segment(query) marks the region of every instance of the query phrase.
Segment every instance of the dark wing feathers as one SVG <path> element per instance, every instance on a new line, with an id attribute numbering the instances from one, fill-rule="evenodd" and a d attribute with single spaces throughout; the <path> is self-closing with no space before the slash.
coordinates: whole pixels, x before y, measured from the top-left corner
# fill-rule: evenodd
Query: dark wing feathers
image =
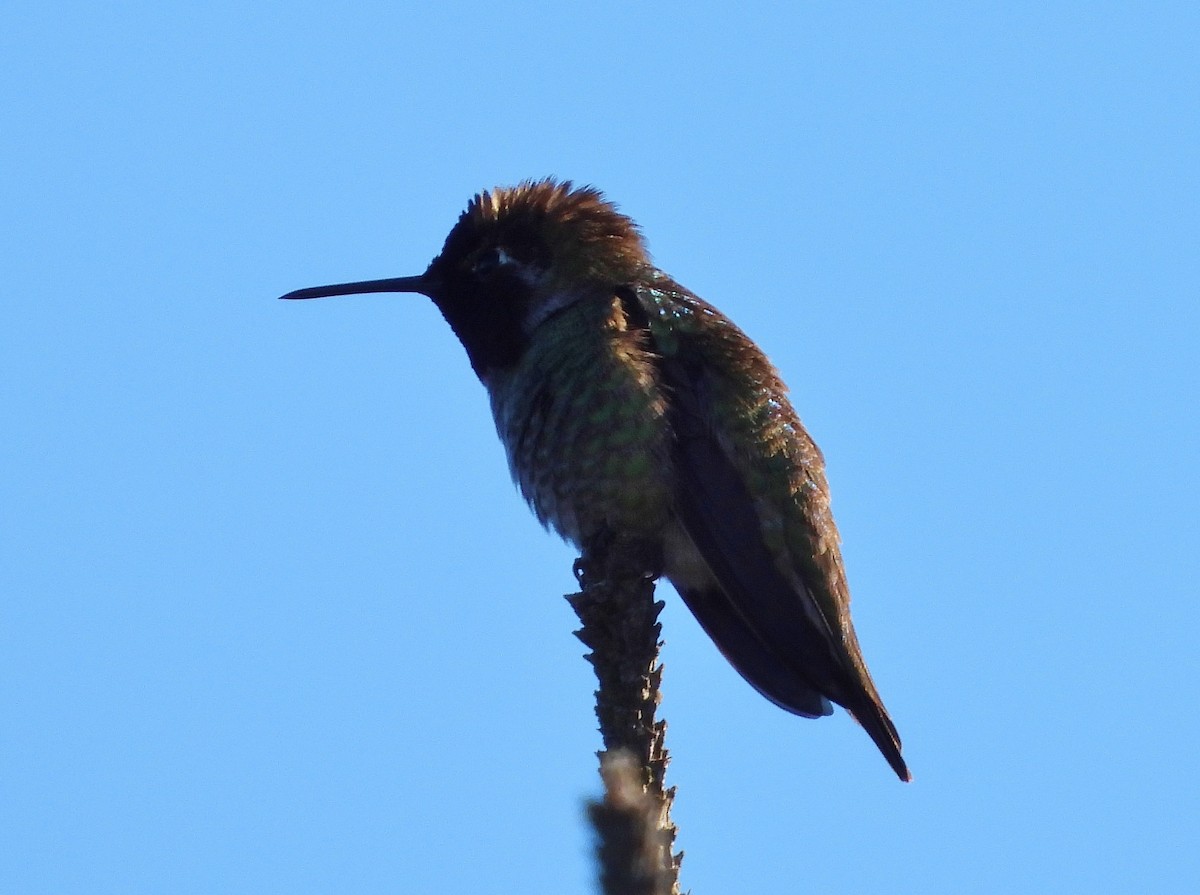
<path id="1" fill-rule="evenodd" d="M 800 648 L 804 654 L 826 655 L 828 646 L 818 632 L 796 612 L 795 598 L 776 569 L 759 534 L 758 521 L 744 483 L 713 436 L 706 432 L 692 386 L 685 387 L 676 379 L 669 420 L 675 435 L 673 460 L 678 477 L 676 513 L 721 587 L 717 590 L 686 591 L 681 596 L 726 657 L 758 691 L 784 709 L 812 718 L 830 713 L 826 690 L 808 676 L 799 676 L 786 658 Z M 667 377 L 683 375 L 683 367 L 667 364 Z M 769 616 L 782 622 L 782 626 L 761 624 Z"/>
<path id="2" fill-rule="evenodd" d="M 671 395 L 669 417 L 674 436 L 673 457 L 676 474 L 676 514 L 718 583 L 719 589 L 685 590 L 680 593 L 702 626 L 737 670 L 764 696 L 789 711 L 810 717 L 829 713 L 828 699 L 843 705 L 863 726 L 902 780 L 910 779 L 896 731 L 879 700 L 861 659 L 848 620 L 828 618 L 810 589 L 829 583 L 807 577 L 817 573 L 815 567 L 799 569 L 803 586 L 800 592 L 783 576 L 764 538 L 758 510 L 734 459 L 722 445 L 713 416 L 712 378 L 720 365 L 704 357 L 701 341 L 674 327 L 669 350 L 660 353 L 661 375 Z M 664 291 L 636 293 L 643 319 L 662 314 Z M 677 287 L 672 298 L 709 307 Z M 757 352 L 739 331 L 736 336 Z"/>

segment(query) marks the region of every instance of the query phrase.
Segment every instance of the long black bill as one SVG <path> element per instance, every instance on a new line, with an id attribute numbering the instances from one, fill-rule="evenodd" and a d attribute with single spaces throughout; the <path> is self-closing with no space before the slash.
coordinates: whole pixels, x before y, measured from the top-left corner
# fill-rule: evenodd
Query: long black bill
<path id="1" fill-rule="evenodd" d="M 300 289 L 281 296 L 281 300 L 289 300 L 310 299 L 355 294 L 390 292 L 397 293 L 418 293 L 431 296 L 432 283 L 423 276 L 402 277 L 338 284 Z"/>

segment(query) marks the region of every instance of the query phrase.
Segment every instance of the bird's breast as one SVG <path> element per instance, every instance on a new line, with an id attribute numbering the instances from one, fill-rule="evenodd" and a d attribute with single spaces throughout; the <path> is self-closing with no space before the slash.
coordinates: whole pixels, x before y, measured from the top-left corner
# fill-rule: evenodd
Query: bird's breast
<path id="1" fill-rule="evenodd" d="M 601 532 L 639 536 L 659 536 L 671 514 L 671 487 L 666 400 L 644 332 L 629 328 L 619 301 L 613 300 L 581 302 L 558 313 L 538 327 L 528 348 L 514 367 L 490 373 L 486 381 L 499 436 L 504 444 L 513 478 L 540 521 L 577 544 Z"/>

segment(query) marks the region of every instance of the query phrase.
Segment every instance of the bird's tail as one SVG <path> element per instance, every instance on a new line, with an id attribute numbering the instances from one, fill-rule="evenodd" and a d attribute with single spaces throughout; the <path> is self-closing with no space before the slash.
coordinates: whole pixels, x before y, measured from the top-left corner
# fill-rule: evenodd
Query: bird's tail
<path id="1" fill-rule="evenodd" d="M 844 706 L 850 714 L 864 729 L 902 782 L 910 782 L 912 777 L 901 753 L 901 741 L 895 727 L 873 687 L 854 705 Z"/>

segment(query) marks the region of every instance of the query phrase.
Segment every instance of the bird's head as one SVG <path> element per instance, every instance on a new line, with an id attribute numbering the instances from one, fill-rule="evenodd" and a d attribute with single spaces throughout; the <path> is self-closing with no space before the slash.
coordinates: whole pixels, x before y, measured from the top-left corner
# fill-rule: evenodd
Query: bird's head
<path id="1" fill-rule="evenodd" d="M 416 292 L 432 298 L 467 349 L 476 372 L 513 363 L 539 325 L 560 310 L 589 297 L 611 295 L 614 287 L 634 281 L 651 266 L 638 226 L 592 187 L 574 188 L 571 183 L 548 179 L 477 193 L 450 232 L 441 251 L 422 275 L 308 288 L 281 296 L 288 300 L 373 292 Z"/>

